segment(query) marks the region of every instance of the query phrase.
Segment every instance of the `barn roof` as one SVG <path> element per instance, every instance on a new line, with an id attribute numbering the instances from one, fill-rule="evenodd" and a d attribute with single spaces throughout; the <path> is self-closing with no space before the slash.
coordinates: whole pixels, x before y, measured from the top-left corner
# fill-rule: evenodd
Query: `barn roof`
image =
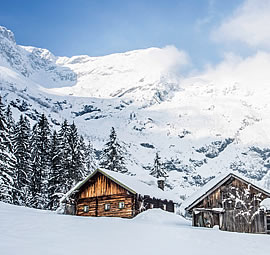
<path id="1" fill-rule="evenodd" d="M 99 172 L 100 173 L 104 175 L 113 181 L 133 194 L 148 195 L 153 198 L 161 199 L 166 200 L 173 200 L 172 196 L 167 192 L 162 190 L 157 186 L 157 182 L 155 178 L 149 176 L 149 177 L 148 181 L 143 181 L 139 179 L 135 176 L 128 175 L 117 172 L 112 171 L 103 169 L 96 169 L 96 170 L 85 178 L 85 179 L 78 183 L 60 199 L 60 202 L 65 202 L 66 198 L 70 197 L 73 193 L 77 191 L 90 179 L 96 174 Z"/>
<path id="2" fill-rule="evenodd" d="M 226 173 L 228 174 L 223 174 L 218 176 L 210 181 L 206 184 L 200 189 L 192 195 L 184 202 L 182 206 L 186 209 L 185 210 L 189 211 L 193 208 L 206 197 L 212 193 L 218 188 L 226 182 L 232 177 L 252 186 L 256 189 L 270 197 L 270 192 L 267 191 L 253 184 L 247 179 L 239 176 L 234 173 Z"/>

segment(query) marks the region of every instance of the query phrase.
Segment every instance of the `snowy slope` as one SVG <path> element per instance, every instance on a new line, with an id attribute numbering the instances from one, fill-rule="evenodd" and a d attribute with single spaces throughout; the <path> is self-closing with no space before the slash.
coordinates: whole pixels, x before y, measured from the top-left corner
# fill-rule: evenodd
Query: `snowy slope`
<path id="1" fill-rule="evenodd" d="M 156 151 L 159 151 L 169 173 L 166 189 L 171 191 L 181 199 L 189 195 L 212 178 L 229 170 L 235 171 L 270 189 L 270 135 L 268 131 L 270 127 L 270 103 L 269 70 L 270 64 L 270 55 L 259 53 L 249 59 L 243 60 L 232 56 L 216 67 L 211 67 L 206 72 L 186 77 L 181 75 L 189 61 L 185 53 L 172 47 L 145 49 L 99 57 L 82 56 L 66 57 L 55 57 L 49 50 L 17 45 L 13 33 L 0 26 L 0 93 L 6 103 L 11 103 L 16 119 L 22 113 L 27 115 L 34 124 L 40 113 L 45 113 L 53 126 L 57 128 L 65 118 L 76 123 L 81 133 L 92 140 L 96 149 L 101 150 L 108 136 L 110 128 L 114 127 L 127 152 L 128 167 L 131 172 L 143 176 L 153 162 Z"/>
<path id="2" fill-rule="evenodd" d="M 151 209 L 139 215 L 132 220 L 115 218 L 99 218 L 59 215 L 52 212 L 38 210 L 10 205 L 0 202 L 0 246 L 1 254 L 7 255 L 22 254 L 20 255 L 48 254 L 52 255 L 87 254 L 166 254 L 173 254 L 177 253 L 186 254 L 196 254 L 221 255 L 225 254 L 252 255 L 265 255 L 269 254 L 269 236 L 257 234 L 244 234 L 225 232 L 214 229 L 195 228 L 191 227 L 190 222 L 180 216 L 157 209 Z"/>

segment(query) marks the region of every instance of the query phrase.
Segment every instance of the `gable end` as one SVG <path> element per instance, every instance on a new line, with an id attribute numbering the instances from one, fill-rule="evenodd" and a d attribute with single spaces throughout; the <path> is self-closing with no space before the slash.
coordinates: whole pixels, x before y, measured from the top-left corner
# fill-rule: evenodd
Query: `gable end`
<path id="1" fill-rule="evenodd" d="M 262 189 L 240 177 L 232 173 L 231 173 L 226 176 L 220 181 L 213 186 L 214 187 L 209 188 L 209 190 L 194 201 L 188 206 L 184 209 L 189 212 L 204 199 L 208 196 L 209 196 L 213 193 L 224 184 L 229 180 L 232 178 L 236 179 L 241 182 L 245 183 L 246 185 L 250 185 L 256 190 L 262 193 L 268 197 L 270 197 L 270 193 Z"/>

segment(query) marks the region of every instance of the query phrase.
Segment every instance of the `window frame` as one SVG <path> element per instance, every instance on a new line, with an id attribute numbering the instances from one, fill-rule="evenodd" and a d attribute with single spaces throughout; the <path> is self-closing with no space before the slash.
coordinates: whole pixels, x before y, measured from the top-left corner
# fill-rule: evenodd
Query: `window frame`
<path id="1" fill-rule="evenodd" d="M 111 204 L 109 203 L 105 203 L 104 207 L 104 211 L 110 211 L 111 207 Z"/>
<path id="2" fill-rule="evenodd" d="M 89 211 L 89 205 L 84 205 L 83 210 L 84 213 L 88 213 Z"/>
<path id="3" fill-rule="evenodd" d="M 125 204 L 124 201 L 120 201 L 118 204 L 118 208 L 120 209 L 124 209 L 125 208 Z M 120 206 L 121 205 L 123 206 Z"/>

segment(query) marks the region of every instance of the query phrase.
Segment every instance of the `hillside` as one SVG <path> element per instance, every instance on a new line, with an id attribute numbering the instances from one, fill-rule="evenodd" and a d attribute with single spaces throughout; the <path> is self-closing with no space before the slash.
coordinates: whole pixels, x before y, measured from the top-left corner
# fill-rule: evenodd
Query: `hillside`
<path id="1" fill-rule="evenodd" d="M 128 165 L 131 172 L 142 176 L 148 173 L 148 169 L 153 163 L 155 152 L 159 151 L 169 173 L 167 188 L 183 199 L 218 174 L 230 170 L 234 170 L 266 188 L 270 188 L 270 137 L 269 133 L 270 121 L 268 114 L 270 110 L 269 98 L 270 90 L 267 81 L 267 67 L 270 66 L 269 56 L 261 53 L 249 59 L 243 64 L 237 59 L 230 60 L 230 67 L 223 64 L 206 72 L 193 75 L 182 75 L 183 71 L 188 63 L 188 57 L 182 52 L 173 47 L 145 49 L 99 57 L 82 56 L 66 57 L 56 57 L 49 50 L 17 45 L 14 34 L 5 28 L 0 26 L 0 89 L 4 102 L 11 104 L 15 118 L 24 113 L 34 123 L 42 112 L 48 116 L 52 126 L 57 128 L 63 120 L 74 121 L 83 135 L 92 141 L 97 151 L 101 150 L 109 134 L 110 127 L 114 126 L 119 137 L 126 149 Z M 245 71 L 255 69 L 258 61 L 265 63 L 265 69 L 255 73 Z"/>
<path id="2" fill-rule="evenodd" d="M 74 216 L 58 215 L 52 212 L 37 210 L 5 204 L 0 201 L 0 246 L 1 254 L 10 255 L 16 254 L 27 255 L 37 254 L 41 255 L 46 254 L 56 255 L 63 254 L 67 255 L 88 252 L 102 254 L 139 254 L 168 254 L 177 252 L 188 254 L 234 254 L 245 255 L 249 254 L 266 255 L 269 253 L 268 235 L 262 235 L 244 234 L 224 232 L 214 229 L 208 229 L 194 228 L 190 226 L 190 222 L 179 216 L 156 209 L 149 210 L 131 220 L 115 218 L 93 218 Z"/>

